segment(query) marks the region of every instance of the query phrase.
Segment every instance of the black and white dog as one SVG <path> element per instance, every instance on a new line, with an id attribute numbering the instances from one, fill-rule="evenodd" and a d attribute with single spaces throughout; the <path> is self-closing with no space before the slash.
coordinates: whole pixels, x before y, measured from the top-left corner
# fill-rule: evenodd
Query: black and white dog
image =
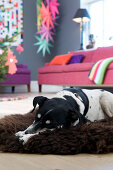
<path id="1" fill-rule="evenodd" d="M 38 103 L 39 107 L 39 108 L 36 113 L 35 119 L 32 125 L 31 125 L 24 131 L 20 131 L 16 133 L 16 136 L 18 136 L 20 141 L 24 144 L 26 143 L 28 139 L 34 135 L 39 134 L 39 132 L 42 132 L 48 129 L 52 130 L 56 128 L 67 128 L 71 126 L 74 126 L 79 123 L 85 123 L 88 121 L 92 121 L 99 120 L 105 118 L 105 116 L 112 117 L 113 115 L 113 94 L 107 91 L 100 89 L 90 90 L 86 89 L 72 88 L 67 88 L 57 93 L 53 98 L 49 99 L 47 97 L 39 96 L 34 98 L 33 102 L 34 110 L 33 108 L 34 111 Z"/>

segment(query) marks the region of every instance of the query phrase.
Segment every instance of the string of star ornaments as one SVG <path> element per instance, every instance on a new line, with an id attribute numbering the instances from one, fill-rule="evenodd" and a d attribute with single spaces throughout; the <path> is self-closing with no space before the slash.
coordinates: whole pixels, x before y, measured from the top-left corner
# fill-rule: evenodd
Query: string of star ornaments
<path id="1" fill-rule="evenodd" d="M 37 32 L 35 37 L 37 41 L 34 45 L 37 45 L 38 47 L 37 53 L 43 52 L 42 53 L 44 57 L 46 53 L 46 52 L 50 54 L 50 47 L 53 47 L 54 40 L 53 37 L 54 36 L 56 31 L 55 30 L 55 26 L 57 26 L 58 25 L 56 21 L 59 17 L 59 12 L 58 7 L 60 4 L 56 1 L 58 0 L 37 0 Z"/>

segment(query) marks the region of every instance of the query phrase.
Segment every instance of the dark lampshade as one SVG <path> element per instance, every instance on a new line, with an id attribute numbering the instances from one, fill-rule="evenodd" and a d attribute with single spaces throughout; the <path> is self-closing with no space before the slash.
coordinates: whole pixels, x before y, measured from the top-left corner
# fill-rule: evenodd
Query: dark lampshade
<path id="1" fill-rule="evenodd" d="M 90 21 L 90 17 L 86 9 L 78 9 L 73 18 L 73 21 L 80 23 L 83 22 L 89 22 Z"/>

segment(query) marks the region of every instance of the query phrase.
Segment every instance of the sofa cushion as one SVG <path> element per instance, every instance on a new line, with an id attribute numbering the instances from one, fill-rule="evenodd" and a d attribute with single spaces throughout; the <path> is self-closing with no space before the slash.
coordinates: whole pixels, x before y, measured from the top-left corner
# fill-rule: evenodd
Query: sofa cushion
<path id="1" fill-rule="evenodd" d="M 90 71 L 91 68 L 94 63 L 81 63 L 77 64 L 73 64 L 60 66 L 61 65 L 56 65 L 52 66 L 54 65 L 42 67 L 38 69 L 38 73 L 40 74 L 51 73 L 55 73 L 70 72 L 77 72 Z M 110 63 L 108 67 L 108 70 L 113 70 L 113 63 Z"/>
<path id="2" fill-rule="evenodd" d="M 73 55 L 68 64 L 70 64 L 81 63 L 84 57 L 84 55 L 80 54 L 76 55 Z"/>
<path id="3" fill-rule="evenodd" d="M 90 71 L 91 67 L 92 67 L 93 63 L 82 63 L 78 64 L 72 64 L 60 66 L 58 65 L 51 66 L 53 65 L 49 66 L 46 66 L 38 69 L 38 72 L 41 74 L 50 73 L 54 73 L 69 72 L 73 72 L 77 71 L 75 72 L 84 71 Z"/>
<path id="4" fill-rule="evenodd" d="M 65 55 L 61 55 L 55 56 L 49 64 L 50 65 L 64 65 L 68 63 L 72 56 L 72 54 L 63 54 Z"/>
<path id="5" fill-rule="evenodd" d="M 95 62 L 101 59 L 112 57 L 113 57 L 113 46 L 109 46 L 111 47 L 99 47 L 94 54 L 92 58 L 92 61 Z"/>
<path id="6" fill-rule="evenodd" d="M 77 54 L 81 54 L 85 56 L 82 62 L 84 63 L 88 63 L 93 62 L 92 58 L 96 51 L 96 49 L 92 50 L 90 50 L 84 51 L 86 50 L 80 51 L 71 51 L 70 53 L 77 55 Z"/>

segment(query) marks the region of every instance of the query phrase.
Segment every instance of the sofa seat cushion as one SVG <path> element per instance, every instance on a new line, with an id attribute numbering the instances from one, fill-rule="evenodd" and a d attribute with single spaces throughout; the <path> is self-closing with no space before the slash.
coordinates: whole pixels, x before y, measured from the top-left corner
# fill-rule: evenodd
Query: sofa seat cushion
<path id="1" fill-rule="evenodd" d="M 77 64 L 73 64 L 60 66 L 57 65 L 53 66 L 46 66 L 38 69 L 38 73 L 42 74 L 49 73 L 53 73 L 68 72 L 73 72 L 86 71 L 90 71 L 91 67 L 92 67 L 93 63 L 81 63 Z"/>
<path id="2" fill-rule="evenodd" d="M 74 64 L 59 66 L 60 65 L 50 66 L 45 66 L 41 68 L 38 69 L 38 73 L 40 74 L 51 73 L 55 73 L 70 72 L 77 72 L 90 71 L 90 70 L 94 63 L 80 63 L 78 64 Z M 113 70 L 113 63 L 110 63 L 108 67 L 108 70 Z"/>

